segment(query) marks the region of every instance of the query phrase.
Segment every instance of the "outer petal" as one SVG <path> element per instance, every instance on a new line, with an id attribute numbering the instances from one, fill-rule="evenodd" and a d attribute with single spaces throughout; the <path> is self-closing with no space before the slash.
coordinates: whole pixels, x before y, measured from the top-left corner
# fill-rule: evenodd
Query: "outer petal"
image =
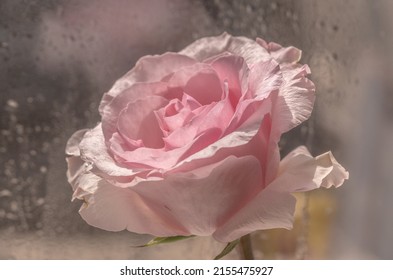
<path id="1" fill-rule="evenodd" d="M 322 186 L 329 187 L 335 184 L 336 187 L 340 186 L 348 177 L 348 173 L 344 169 L 332 156 L 330 152 L 324 154 L 314 158 L 309 153 L 306 148 L 302 146 L 296 149 L 283 159 L 280 165 L 279 173 L 276 179 L 256 196 L 253 200 L 240 210 L 213 234 L 214 238 L 220 241 L 225 242 L 231 241 L 256 230 L 260 230 L 274 228 L 292 228 L 295 199 L 290 193 L 295 192 L 308 191 Z"/>
<path id="2" fill-rule="evenodd" d="M 169 215 L 167 211 L 157 211 L 157 206 L 148 204 L 141 196 L 131 189 L 115 187 L 94 174 L 90 174 L 89 178 L 83 182 L 88 183 L 88 187 L 92 192 L 87 192 L 77 195 L 79 199 L 83 199 L 85 202 L 80 209 L 80 213 L 83 219 L 91 225 L 109 231 L 120 231 L 126 229 L 129 231 L 139 233 L 146 233 L 158 236 L 186 235 L 189 233 Z M 80 187 L 87 190 L 87 187 Z"/>
<path id="3" fill-rule="evenodd" d="M 101 124 L 99 124 L 93 129 L 87 132 L 86 133 L 79 146 L 81 151 L 81 156 L 84 161 L 91 163 L 93 168 L 97 168 L 99 170 L 95 173 L 98 173 L 104 176 L 133 176 L 142 171 L 137 169 L 130 169 L 120 165 L 113 160 L 112 156 L 108 152 L 104 140 Z"/>
<path id="4" fill-rule="evenodd" d="M 114 97 L 137 82 L 153 82 L 160 81 L 167 75 L 183 67 L 191 65 L 195 63 L 195 60 L 189 57 L 175 53 L 167 53 L 160 55 L 142 57 L 136 64 L 135 67 L 118 80 L 108 92 L 104 94 L 99 107 L 99 110 L 102 116 L 105 106 L 111 102 Z"/>
<path id="5" fill-rule="evenodd" d="M 301 57 L 301 50 L 291 46 L 289 47 L 285 47 L 273 42 L 268 43 L 261 38 L 257 38 L 257 43 L 267 50 L 273 59 L 279 63 L 285 81 L 280 92 L 276 108 L 276 117 L 273 116 L 274 122 L 274 127 L 277 127 L 279 133 L 284 133 L 309 118 L 311 113 L 314 101 L 315 87 L 313 83 L 307 79 L 307 75 L 309 75 L 310 71 L 307 65 L 303 65 L 297 64 Z"/>
<path id="6" fill-rule="evenodd" d="M 245 37 L 233 37 L 227 33 L 224 33 L 219 36 L 213 37 L 208 37 L 200 39 L 188 46 L 179 53 L 193 58 L 199 61 L 202 61 L 210 57 L 219 55 L 225 52 L 229 52 L 238 56 L 243 57 L 248 65 L 252 65 L 257 62 L 269 60 L 271 57 L 268 51 L 264 48 L 259 45 L 256 41 L 249 39 Z"/>
<path id="7" fill-rule="evenodd" d="M 324 178 L 323 178 L 321 186 L 327 188 L 329 188 L 333 186 L 338 187 L 339 187 L 343 184 L 345 180 L 349 179 L 349 174 L 336 160 L 331 152 L 330 151 L 328 152 L 323 154 L 316 157 L 317 162 L 322 166 L 330 166 L 332 167 L 332 171 Z"/>
<path id="8" fill-rule="evenodd" d="M 342 185 L 345 179 L 348 179 L 348 172 L 338 163 L 330 152 L 325 153 L 315 158 L 311 156 L 306 147 L 302 146 L 289 153 L 281 162 L 276 180 L 271 183 L 270 187 L 282 192 L 300 192 L 312 190 L 321 187 L 329 187 L 333 186 L 338 187 Z"/>
<path id="9" fill-rule="evenodd" d="M 191 171 L 187 173 L 179 173 L 167 176 L 163 181 L 150 182 L 146 181 L 139 184 L 132 188 L 152 205 L 158 206 L 157 211 L 169 213 L 192 234 L 197 235 L 211 235 L 219 226 L 227 221 L 232 215 L 246 204 L 259 190 L 262 183 L 262 177 L 261 168 L 257 159 L 252 156 L 248 156 L 240 158 L 231 156 L 215 164 Z"/>
<path id="10" fill-rule="evenodd" d="M 283 82 L 282 74 L 280 75 L 278 64 L 272 60 L 261 62 L 254 65 L 248 79 L 248 90 L 242 97 L 237 107 L 232 120 L 227 129 L 227 133 L 237 130 L 241 130 L 241 125 L 245 122 L 256 121 L 254 120 L 262 121 L 263 115 L 257 114 L 258 108 L 261 106 L 269 110 L 269 114 L 273 109 L 267 103 L 272 103 L 276 98 L 276 96 Z M 265 104 L 261 103 L 265 101 Z"/>
<path id="11" fill-rule="evenodd" d="M 284 82 L 280 90 L 273 114 L 273 126 L 279 134 L 286 132 L 295 127 L 309 118 L 311 114 L 315 98 L 315 86 L 307 77 L 310 71 L 307 65 L 299 66 L 301 65 L 295 65 L 291 66 L 281 66 L 282 74 L 283 72 Z"/>
<path id="12" fill-rule="evenodd" d="M 68 181 L 72 186 L 75 191 L 74 185 L 80 174 L 84 172 L 85 168 L 84 163 L 85 163 L 80 157 L 80 153 L 79 144 L 85 134 L 89 130 L 83 129 L 75 132 L 70 138 L 67 143 L 65 151 L 67 157 L 66 159 L 68 167 L 67 172 L 67 177 Z"/>
<path id="13" fill-rule="evenodd" d="M 223 242 L 229 242 L 239 238 L 242 236 L 257 230 L 262 230 L 276 228 L 282 228 L 291 229 L 293 222 L 293 216 L 295 208 L 296 200 L 291 194 L 278 192 L 269 188 L 262 191 L 250 202 L 225 223 L 214 232 L 213 237 L 217 240 Z"/>
<path id="14" fill-rule="evenodd" d="M 257 37 L 256 42 L 260 45 L 267 50 L 274 59 L 281 64 L 284 63 L 290 63 L 290 64 L 299 62 L 301 58 L 302 52 L 298 49 L 292 46 L 288 47 L 283 47 L 280 45 L 276 43 L 272 42 L 268 43 L 262 39 Z"/>

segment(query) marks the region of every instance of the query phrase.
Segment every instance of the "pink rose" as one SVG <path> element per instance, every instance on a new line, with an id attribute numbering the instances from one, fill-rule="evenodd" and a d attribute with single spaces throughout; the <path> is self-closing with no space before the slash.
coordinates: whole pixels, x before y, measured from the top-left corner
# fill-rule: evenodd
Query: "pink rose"
<path id="1" fill-rule="evenodd" d="M 280 161 L 278 142 L 282 134 L 309 118 L 313 106 L 315 86 L 306 76 L 310 73 L 309 66 L 298 64 L 302 52 L 294 47 L 285 48 L 275 43 L 267 43 L 260 38 L 255 41 L 242 37 L 233 37 L 225 33 L 220 36 L 200 39 L 178 53 L 166 53 L 162 55 L 141 57 L 134 68 L 117 81 L 103 97 L 99 110 L 103 120 L 94 129 L 77 131 L 70 139 L 67 145 L 68 179 L 74 190 L 73 197 L 84 201 L 79 213 L 90 225 L 111 231 L 127 230 L 161 237 L 183 235 L 213 236 L 216 240 L 224 242 L 231 241 L 256 230 L 292 227 L 295 200 L 291 193 L 310 190 L 320 187 L 340 186 L 349 175 L 329 152 L 313 158 L 305 147 L 299 147 Z"/>

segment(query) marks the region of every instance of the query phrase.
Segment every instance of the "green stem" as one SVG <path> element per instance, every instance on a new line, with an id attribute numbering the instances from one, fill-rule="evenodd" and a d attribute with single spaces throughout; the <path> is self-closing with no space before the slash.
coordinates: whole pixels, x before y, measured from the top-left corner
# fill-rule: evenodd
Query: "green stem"
<path id="1" fill-rule="evenodd" d="M 248 260 L 254 260 L 254 256 L 253 254 L 252 247 L 251 238 L 249 234 L 246 235 L 240 238 L 240 247 L 242 254 L 243 259 Z"/>

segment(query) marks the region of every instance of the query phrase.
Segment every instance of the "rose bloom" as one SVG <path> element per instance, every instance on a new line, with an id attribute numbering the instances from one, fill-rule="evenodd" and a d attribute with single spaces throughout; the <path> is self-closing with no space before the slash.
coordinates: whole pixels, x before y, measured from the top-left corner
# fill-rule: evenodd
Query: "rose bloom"
<path id="1" fill-rule="evenodd" d="M 131 232 L 163 237 L 182 235 L 212 236 L 218 241 L 229 242 L 256 230 L 292 227 L 296 200 L 291 193 L 307 191 L 320 187 L 340 186 L 349 175 L 329 152 L 313 158 L 304 146 L 297 148 L 280 161 L 279 142 L 281 135 L 307 119 L 312 111 L 315 91 L 314 85 L 307 77 L 310 71 L 307 65 L 298 64 L 302 52 L 295 47 L 283 47 L 275 43 L 268 43 L 261 39 L 253 40 L 224 33 L 220 36 L 204 38 L 196 41 L 178 53 L 167 53 L 160 55 L 142 57 L 131 70 L 118 80 L 103 97 L 99 109 L 102 119 L 94 129 L 77 131 L 69 140 L 66 149 L 68 168 L 68 179 L 74 191 L 73 197 L 84 201 L 79 213 L 89 225 L 110 231 L 127 230 Z"/>

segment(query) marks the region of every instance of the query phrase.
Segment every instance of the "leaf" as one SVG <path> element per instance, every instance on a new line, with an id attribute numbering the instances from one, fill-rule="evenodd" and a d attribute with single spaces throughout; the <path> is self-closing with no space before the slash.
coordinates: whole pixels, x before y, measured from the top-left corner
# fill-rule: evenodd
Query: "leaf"
<path id="1" fill-rule="evenodd" d="M 147 243 L 143 245 L 137 247 L 147 247 L 164 243 L 169 243 L 179 241 L 185 239 L 187 239 L 195 236 L 193 235 L 189 236 L 180 236 L 162 237 L 157 237 L 153 239 Z"/>
<path id="2" fill-rule="evenodd" d="M 240 239 L 238 239 L 228 243 L 225 248 L 221 251 L 221 253 L 217 255 L 214 259 L 214 260 L 218 260 L 230 253 L 239 243 L 240 241 Z"/>

